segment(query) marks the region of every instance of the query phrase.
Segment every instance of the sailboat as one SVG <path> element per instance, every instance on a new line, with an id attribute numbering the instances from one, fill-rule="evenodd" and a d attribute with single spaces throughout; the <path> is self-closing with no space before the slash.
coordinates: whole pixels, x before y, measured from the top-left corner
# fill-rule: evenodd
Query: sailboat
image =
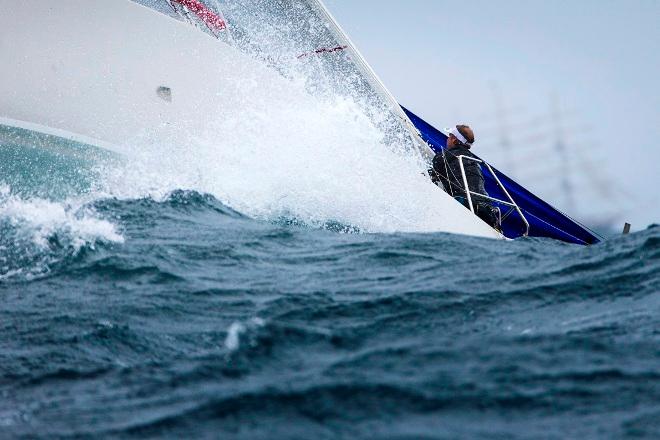
<path id="1" fill-rule="evenodd" d="M 253 0 L 249 2 L 221 0 L 63 0 L 45 5 L 41 0 L 0 0 L 1 9 L 12 13 L 0 15 L 0 54 L 4 65 L 0 73 L 0 126 L 23 130 L 92 145 L 120 154 L 144 135 L 175 139 L 205 128 L 204 116 L 220 105 L 230 106 L 241 99 L 241 85 L 247 73 L 251 78 L 268 87 L 268 93 L 284 106 L 289 100 L 287 84 L 292 77 L 305 77 L 308 97 L 325 94 L 350 97 L 383 133 L 384 143 L 416 157 L 422 165 L 445 147 L 446 136 L 396 101 L 323 4 L 317 0 Z M 442 204 L 453 221 L 447 222 L 446 232 L 497 238 L 529 236 L 548 237 L 578 244 L 598 243 L 597 236 L 483 161 L 486 188 L 494 203 L 503 213 L 501 230 L 497 232 L 443 192 Z"/>

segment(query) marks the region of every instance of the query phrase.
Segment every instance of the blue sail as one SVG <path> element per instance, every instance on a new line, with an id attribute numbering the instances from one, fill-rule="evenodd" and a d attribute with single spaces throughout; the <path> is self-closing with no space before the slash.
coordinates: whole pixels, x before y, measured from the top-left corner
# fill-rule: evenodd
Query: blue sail
<path id="1" fill-rule="evenodd" d="M 599 243 L 601 240 L 596 234 L 539 198 L 507 176 L 493 167 L 494 172 L 515 202 L 520 208 L 530 226 L 528 235 L 535 237 L 547 237 L 571 243 L 585 245 Z M 422 137 L 436 153 L 442 151 L 446 146 L 447 136 L 404 107 L 402 107 L 412 122 L 420 132 Z M 504 205 L 498 205 L 504 215 L 502 226 L 504 235 L 509 238 L 517 238 L 523 236 L 526 230 L 525 224 L 519 214 Z M 502 200 L 509 200 L 491 174 L 485 171 L 484 174 L 486 190 L 491 197 Z"/>

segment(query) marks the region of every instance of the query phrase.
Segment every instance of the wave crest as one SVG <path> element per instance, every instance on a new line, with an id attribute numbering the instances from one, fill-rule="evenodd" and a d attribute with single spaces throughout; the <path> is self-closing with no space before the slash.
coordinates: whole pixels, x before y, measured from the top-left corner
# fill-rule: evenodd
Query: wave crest
<path id="1" fill-rule="evenodd" d="M 0 281 L 15 278 L 31 279 L 47 274 L 56 266 L 62 262 L 76 256 L 85 248 L 94 248 L 97 243 L 123 243 L 124 239 L 113 223 L 100 217 L 90 205 L 83 202 L 73 200 L 58 202 L 37 198 L 24 199 L 12 193 L 9 186 L 0 186 Z"/>

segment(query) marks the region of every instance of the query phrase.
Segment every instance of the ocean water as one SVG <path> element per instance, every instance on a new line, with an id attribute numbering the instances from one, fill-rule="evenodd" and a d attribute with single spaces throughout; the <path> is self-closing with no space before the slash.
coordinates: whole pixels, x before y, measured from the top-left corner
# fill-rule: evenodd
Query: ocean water
<path id="1" fill-rule="evenodd" d="M 154 135 L 155 127 L 115 153 L 21 130 L 0 127 L 0 438 L 388 439 L 474 439 L 660 438 L 660 228 L 656 226 L 588 248 L 538 238 L 506 241 L 444 233 L 462 228 L 469 216 L 422 175 L 427 165 L 398 144 L 396 131 L 381 129 L 388 118 L 347 95 L 311 97 L 308 78 L 292 78 L 288 103 L 277 101 L 273 83 L 246 74 L 233 96 L 223 97 L 216 114 L 206 114 L 206 133 L 181 126 L 173 139 Z"/>
<path id="2" fill-rule="evenodd" d="M 231 209 L 210 194 L 178 189 L 161 196 L 76 198 L 61 202 L 18 194 L 6 185 L 0 195 L 0 438 L 186 438 L 303 439 L 366 438 L 381 439 L 528 438 L 658 438 L 660 434 L 660 228 L 655 227 L 586 248 L 538 238 L 503 241 L 439 233 L 366 233 L 334 221 L 314 226 L 290 219 L 255 219 Z"/>

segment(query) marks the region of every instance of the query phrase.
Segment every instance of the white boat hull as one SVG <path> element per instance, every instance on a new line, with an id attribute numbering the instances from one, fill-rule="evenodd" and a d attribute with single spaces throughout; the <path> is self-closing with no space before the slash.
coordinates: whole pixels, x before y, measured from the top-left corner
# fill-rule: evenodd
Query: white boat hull
<path id="1" fill-rule="evenodd" d="M 210 115 L 226 101 L 235 101 L 240 81 L 257 76 L 275 84 L 285 81 L 279 75 L 227 45 L 189 25 L 127 0 L 60 0 L 53 2 L 38 0 L 0 0 L 0 60 L 0 123 L 50 133 L 121 150 L 144 136 L 171 137 L 194 133 L 205 126 L 205 115 Z"/>

